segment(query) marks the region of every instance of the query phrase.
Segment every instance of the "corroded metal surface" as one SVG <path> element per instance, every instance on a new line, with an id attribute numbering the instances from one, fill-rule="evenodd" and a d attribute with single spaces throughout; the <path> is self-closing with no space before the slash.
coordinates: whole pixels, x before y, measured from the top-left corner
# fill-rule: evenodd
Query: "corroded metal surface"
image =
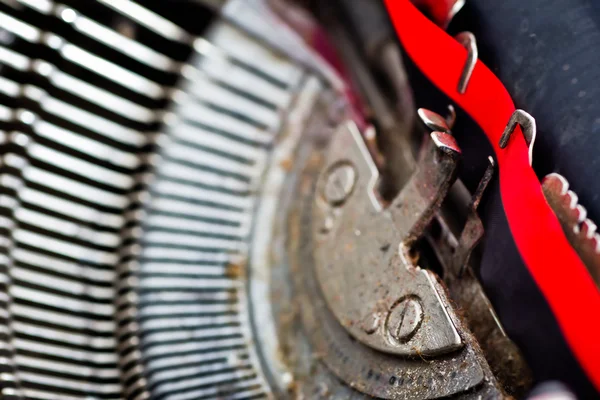
<path id="1" fill-rule="evenodd" d="M 415 174 L 385 211 L 374 194 L 378 173 L 354 124 L 348 123 L 341 126 L 333 137 L 326 163 L 326 171 L 319 181 L 313 212 L 317 277 L 329 306 L 340 323 L 356 338 L 367 345 L 384 352 L 409 356 L 444 354 L 461 347 L 462 341 L 451 321 L 445 296 L 436 290 L 430 271 L 421 269 L 412 261 L 408 252 L 411 243 L 419 237 L 435 212 L 451 183 L 456 169 L 459 152 L 451 135 L 440 132 L 431 133 L 434 140 L 426 140 Z M 328 191 L 332 169 L 339 170 L 343 166 L 351 168 L 356 176 L 356 189 L 343 205 L 329 201 Z M 416 326 L 412 336 L 399 340 L 393 318 L 394 310 L 409 299 L 419 306 L 426 317 Z M 373 332 L 366 332 L 361 325 L 365 318 L 380 322 Z M 332 219 L 332 227 L 325 230 L 320 226 Z"/>
<path id="2" fill-rule="evenodd" d="M 348 387 L 371 396 L 390 399 L 403 398 L 426 399 L 458 394 L 463 398 L 504 398 L 476 342 L 457 315 L 449 311 L 451 322 L 459 333 L 464 346 L 445 355 L 434 357 L 419 356 L 405 357 L 382 352 L 361 343 L 349 335 L 330 310 L 315 270 L 315 248 L 320 226 L 313 226 L 322 222 L 314 219 L 315 197 L 320 195 L 319 175 L 326 171 L 327 161 L 321 149 L 304 142 L 305 166 L 296 183 L 296 192 L 290 195 L 292 206 L 290 214 L 285 223 L 288 228 L 288 252 L 286 257 L 289 276 L 294 286 L 286 296 L 279 296 L 277 300 L 284 311 L 277 313 L 280 335 L 294 338 L 284 352 L 288 362 L 296 366 L 296 378 L 294 389 L 295 394 L 318 398 L 355 398 L 356 392 L 348 391 Z M 420 309 L 422 303 L 413 302 L 411 296 L 393 304 L 390 320 L 397 321 L 397 326 L 391 330 L 398 338 L 410 337 L 423 321 L 419 322 L 415 320 L 427 308 Z M 446 296 L 445 290 L 434 275 L 428 273 L 431 277 L 431 284 L 436 292 Z M 392 246 L 387 247 L 383 244 L 372 249 L 365 248 L 365 252 L 393 252 Z M 357 321 L 357 328 L 377 325 L 378 319 Z M 331 373 L 341 379 L 344 383 L 331 379 Z M 346 296 L 356 295 L 356 292 L 347 292 Z"/>
<path id="3" fill-rule="evenodd" d="M 457 240 L 441 217 L 437 215 L 436 222 L 439 226 L 437 235 L 428 234 L 427 238 L 431 243 L 443 265 L 444 280 L 455 306 L 459 308 L 471 331 L 478 340 L 495 376 L 510 395 L 522 396 L 532 384 L 532 377 L 521 352 L 505 333 L 472 267 L 477 264 L 471 261 L 471 256 L 484 236 L 484 226 L 477 212 L 483 193 L 493 177 L 495 164 L 492 158 L 488 156 L 489 164 L 480 182 L 469 203 L 466 221 Z"/>

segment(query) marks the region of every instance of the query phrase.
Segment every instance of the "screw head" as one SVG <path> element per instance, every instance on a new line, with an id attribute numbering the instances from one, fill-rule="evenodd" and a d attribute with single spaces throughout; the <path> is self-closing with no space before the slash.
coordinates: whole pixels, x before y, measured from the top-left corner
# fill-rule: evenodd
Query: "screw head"
<path id="1" fill-rule="evenodd" d="M 388 333 L 395 339 L 400 342 L 404 343 L 410 340 L 418 330 L 423 320 L 423 311 L 421 303 L 417 298 L 411 297 L 402 300 L 393 307 L 388 317 L 387 325 Z"/>
<path id="2" fill-rule="evenodd" d="M 353 166 L 347 163 L 342 163 L 332 167 L 329 172 L 326 179 L 323 191 L 323 195 L 326 201 L 332 205 L 337 206 L 341 205 L 350 195 L 353 189 L 357 179 L 356 172 Z"/>

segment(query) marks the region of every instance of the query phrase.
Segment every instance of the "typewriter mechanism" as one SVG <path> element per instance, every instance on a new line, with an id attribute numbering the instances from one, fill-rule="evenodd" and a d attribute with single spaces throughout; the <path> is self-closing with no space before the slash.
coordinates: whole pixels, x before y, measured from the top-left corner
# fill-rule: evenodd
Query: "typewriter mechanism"
<path id="1" fill-rule="evenodd" d="M 538 121 L 528 103 L 479 59 L 485 34 L 461 30 L 487 7 L 463 1 L 353 0 L 311 1 L 264 0 L 0 0 L 0 354 L 0 397 L 8 399 L 425 399 L 592 398 L 600 386 L 600 341 L 594 338 L 600 299 L 600 236 L 596 233 L 594 201 L 576 174 L 537 167 L 544 159 L 536 147 L 549 148 L 544 119 Z M 556 280 L 556 270 L 568 267 L 569 273 Z M 550 382 L 559 388 L 548 394 L 542 389 Z"/>

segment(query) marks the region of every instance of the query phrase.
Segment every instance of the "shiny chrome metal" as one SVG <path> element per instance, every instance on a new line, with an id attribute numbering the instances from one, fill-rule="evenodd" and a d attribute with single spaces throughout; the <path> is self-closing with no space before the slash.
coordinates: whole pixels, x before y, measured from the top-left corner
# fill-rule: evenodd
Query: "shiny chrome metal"
<path id="1" fill-rule="evenodd" d="M 177 25 L 167 19 L 148 9 L 130 0 L 122 0 L 117 2 L 110 0 L 98 0 L 103 4 L 144 26 L 154 32 L 170 40 L 190 45 L 193 40 L 193 36 Z"/>
<path id="2" fill-rule="evenodd" d="M 19 2 L 28 6 L 46 15 L 52 15 L 69 24 L 79 31 L 95 40 L 124 53 L 140 62 L 161 70 L 176 72 L 179 67 L 179 63 L 169 57 L 164 55 L 101 24 L 79 13 L 74 9 L 58 2 L 47 0 L 18 0 Z"/>
<path id="3" fill-rule="evenodd" d="M 423 123 L 430 129 L 434 131 L 440 131 L 451 135 L 451 128 L 447 120 L 436 113 L 427 109 L 419 108 L 417 113 Z"/>
<path id="4" fill-rule="evenodd" d="M 7 29 L 22 38 L 30 42 L 44 45 L 54 50 L 58 53 L 65 59 L 75 63 L 123 86 L 124 87 L 148 97 L 158 99 L 164 96 L 163 88 L 158 84 L 134 72 L 130 71 L 79 47 L 70 43 L 54 33 L 43 32 L 34 27 L 8 15 L 0 12 L 0 21 L 5 21 Z"/>
<path id="5" fill-rule="evenodd" d="M 5 324 L 9 341 L 0 340 L 4 372 L 1 378 L 3 393 L 28 398 L 77 398 L 94 397 L 139 399 L 177 394 L 181 399 L 205 396 L 261 397 L 268 390 L 250 333 L 243 265 L 232 251 L 243 254 L 247 249 L 251 218 L 257 202 L 256 189 L 269 152 L 295 105 L 296 93 L 304 79 L 303 69 L 243 33 L 225 34 L 221 30 L 234 29 L 221 21 L 212 28 L 205 40 L 218 56 L 199 57 L 182 64 L 170 57 L 170 50 L 134 40 L 97 21 L 85 11 L 86 3 L 73 8 L 44 0 L 22 0 L 27 9 L 18 4 L 0 15 L 4 27 L 15 34 L 17 46 L 0 47 L 0 62 L 10 73 L 0 79 L 0 90 L 9 100 L 0 106 L 0 122 L 10 130 L 0 135 L 6 142 L 0 149 L 0 207 L 6 216 L 0 238 L 4 260 L 0 264 L 0 312 L 16 324 Z M 154 78 L 180 72 L 185 67 L 194 72 L 194 84 L 183 80 L 177 87 L 195 104 L 173 103 L 165 113 L 163 107 L 173 88 Z M 132 2 L 116 4 L 123 13 L 113 13 L 114 18 L 132 18 L 141 24 L 167 27 L 169 21 Z M 67 29 L 48 33 L 30 24 L 33 15 Z M 124 65 L 90 46 L 90 38 L 108 52 L 133 61 Z M 188 41 L 190 54 L 194 38 L 176 34 L 179 28 L 158 33 Z M 142 67 L 157 70 L 151 77 Z M 229 40 L 238 41 L 229 52 Z M 252 50 L 261 57 L 252 60 Z"/>

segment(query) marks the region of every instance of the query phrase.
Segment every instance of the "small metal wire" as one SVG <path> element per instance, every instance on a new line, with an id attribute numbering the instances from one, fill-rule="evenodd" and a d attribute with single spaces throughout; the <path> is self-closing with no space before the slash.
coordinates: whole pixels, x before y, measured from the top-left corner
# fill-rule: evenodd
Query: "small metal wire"
<path id="1" fill-rule="evenodd" d="M 460 44 L 466 48 L 468 52 L 467 59 L 460 78 L 457 91 L 461 94 L 464 94 L 469 82 L 477 61 L 478 57 L 478 51 L 475 36 L 470 32 L 461 32 L 454 37 Z"/>

